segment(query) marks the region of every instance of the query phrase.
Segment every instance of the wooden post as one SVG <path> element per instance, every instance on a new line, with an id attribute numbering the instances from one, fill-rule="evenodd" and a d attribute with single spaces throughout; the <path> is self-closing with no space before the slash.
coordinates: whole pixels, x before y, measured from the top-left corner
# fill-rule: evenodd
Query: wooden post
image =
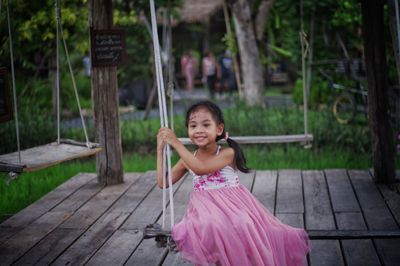
<path id="1" fill-rule="evenodd" d="M 374 176 L 377 182 L 390 183 L 394 182 L 395 178 L 394 153 L 393 136 L 391 127 L 389 123 L 388 110 L 388 85 L 387 70 L 386 55 L 384 37 L 384 12 L 383 10 L 384 0 L 362 0 L 361 3 L 363 30 L 364 45 L 366 62 L 368 95 L 368 103 L 369 125 L 371 133 L 371 137 L 373 157 Z"/>
<path id="2" fill-rule="evenodd" d="M 95 126 L 95 134 L 96 142 L 100 144 L 102 148 L 101 152 L 97 154 L 96 161 L 96 165 L 99 183 L 106 185 L 118 184 L 123 182 L 122 152 L 121 139 L 119 127 L 119 102 L 118 97 L 117 74 L 116 66 L 106 66 L 102 67 L 93 67 L 91 79 L 94 118 Z M 89 5 L 89 21 L 91 29 L 95 30 L 112 29 L 113 23 L 112 0 L 90 0 Z"/>

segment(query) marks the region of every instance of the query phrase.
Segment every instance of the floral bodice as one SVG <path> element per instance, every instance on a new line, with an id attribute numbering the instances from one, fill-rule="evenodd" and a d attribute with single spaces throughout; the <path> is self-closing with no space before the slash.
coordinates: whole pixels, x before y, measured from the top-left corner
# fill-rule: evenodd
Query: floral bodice
<path id="1" fill-rule="evenodd" d="M 237 171 L 233 168 L 229 166 L 226 166 L 221 169 L 209 174 L 201 175 L 202 176 L 197 175 L 192 171 L 190 171 L 193 177 L 192 184 L 193 182 L 193 191 L 200 191 L 212 189 L 217 189 L 226 187 L 239 186 L 239 177 Z M 218 146 L 217 155 L 218 155 L 220 150 L 220 146 Z"/>

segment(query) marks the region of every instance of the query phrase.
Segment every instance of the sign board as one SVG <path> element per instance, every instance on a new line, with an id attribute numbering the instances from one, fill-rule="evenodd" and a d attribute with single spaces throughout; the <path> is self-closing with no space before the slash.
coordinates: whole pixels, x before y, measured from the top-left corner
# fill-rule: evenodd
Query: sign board
<path id="1" fill-rule="evenodd" d="M 97 30 L 91 29 L 90 33 L 91 39 L 91 59 L 93 67 L 112 66 L 118 66 L 125 63 L 126 58 L 126 53 L 125 32 L 122 30 L 112 29 L 114 30 Z"/>
<path id="2" fill-rule="evenodd" d="M 12 107 L 9 93 L 8 80 L 7 69 L 5 68 L 0 67 L 0 122 L 8 121 L 12 119 Z"/>

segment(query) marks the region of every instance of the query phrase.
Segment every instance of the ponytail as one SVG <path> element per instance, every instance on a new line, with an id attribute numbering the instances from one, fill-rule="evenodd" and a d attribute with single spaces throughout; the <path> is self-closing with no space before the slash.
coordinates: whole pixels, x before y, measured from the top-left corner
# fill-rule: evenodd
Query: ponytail
<path id="1" fill-rule="evenodd" d="M 236 168 L 240 171 L 244 173 L 249 173 L 251 169 L 246 166 L 246 159 L 241 148 L 240 147 L 238 143 L 228 136 L 227 132 L 224 130 L 223 134 L 220 135 L 222 136 L 217 137 L 217 141 L 223 138 L 225 138 L 225 139 L 228 144 L 234 151 L 234 160 Z"/>

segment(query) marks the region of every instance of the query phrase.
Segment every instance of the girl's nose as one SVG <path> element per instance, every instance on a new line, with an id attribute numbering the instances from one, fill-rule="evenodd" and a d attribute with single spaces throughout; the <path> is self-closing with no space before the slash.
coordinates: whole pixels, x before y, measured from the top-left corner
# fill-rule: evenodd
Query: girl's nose
<path id="1" fill-rule="evenodd" d="M 203 132 L 203 127 L 196 127 L 195 132 L 195 133 L 199 133 Z"/>

